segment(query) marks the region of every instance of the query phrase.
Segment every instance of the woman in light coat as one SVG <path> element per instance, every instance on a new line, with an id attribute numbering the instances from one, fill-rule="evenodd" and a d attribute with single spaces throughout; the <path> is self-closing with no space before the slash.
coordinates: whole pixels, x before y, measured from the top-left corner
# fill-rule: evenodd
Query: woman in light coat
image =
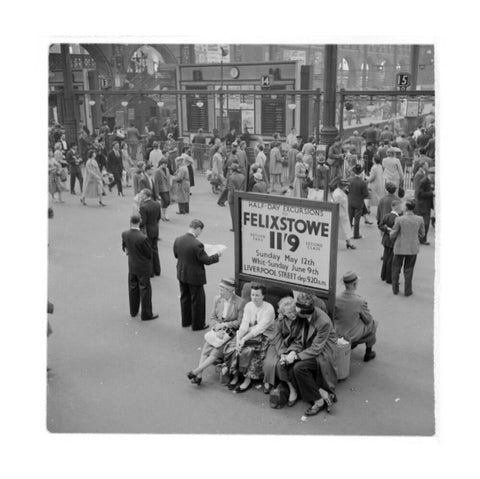
<path id="1" fill-rule="evenodd" d="M 178 203 L 179 210 L 175 214 L 185 214 L 189 213 L 190 189 L 189 171 L 187 165 L 188 160 L 183 157 L 177 157 L 175 161 L 176 167 L 177 169 L 174 175 L 172 175 L 172 197 L 175 198 Z"/>
<path id="2" fill-rule="evenodd" d="M 377 207 L 381 198 L 385 195 L 385 181 L 383 173 L 382 161 L 378 155 L 374 155 L 374 164 L 370 171 L 370 175 L 366 179 L 368 187 L 370 194 L 370 207 Z"/>
<path id="3" fill-rule="evenodd" d="M 203 371 L 217 361 L 223 359 L 225 350 L 229 342 L 235 341 L 235 335 L 241 323 L 243 315 L 245 300 L 235 294 L 235 280 L 232 278 L 223 278 L 218 285 L 219 289 L 219 295 L 215 296 L 214 300 L 213 309 L 210 320 L 210 329 L 221 335 L 229 333 L 230 338 L 219 347 L 215 347 L 206 341 L 203 346 L 198 366 L 186 374 L 193 384 L 201 385 Z"/>
<path id="4" fill-rule="evenodd" d="M 339 240 L 341 236 L 346 240 L 346 245 L 347 249 L 357 249 L 351 242 L 353 236 L 348 213 L 348 197 L 347 195 L 349 187 L 349 182 L 343 179 L 339 181 L 332 194 L 332 202 L 339 204 Z"/>
<path id="5" fill-rule="evenodd" d="M 382 165 L 384 169 L 384 175 L 385 184 L 389 182 L 394 183 L 397 187 L 402 186 L 404 178 L 403 170 L 401 164 L 400 160 L 395 156 L 395 151 L 391 149 L 387 149 L 387 157 L 383 158 Z"/>
<path id="6" fill-rule="evenodd" d="M 88 158 L 85 166 L 86 170 L 83 192 L 82 196 L 80 200 L 83 205 L 87 205 L 86 204 L 85 198 L 98 198 L 100 206 L 107 206 L 102 202 L 103 188 L 103 184 L 102 175 L 99 168 L 96 159 L 95 161 L 96 154 L 95 150 L 90 150 L 88 153 Z"/>
<path id="7" fill-rule="evenodd" d="M 301 197 L 306 198 L 307 196 L 305 189 L 303 186 L 303 182 L 307 175 L 307 167 L 303 161 L 303 157 L 302 153 L 298 153 L 296 157 L 295 172 L 295 178 L 293 184 L 293 196 L 299 198 Z"/>

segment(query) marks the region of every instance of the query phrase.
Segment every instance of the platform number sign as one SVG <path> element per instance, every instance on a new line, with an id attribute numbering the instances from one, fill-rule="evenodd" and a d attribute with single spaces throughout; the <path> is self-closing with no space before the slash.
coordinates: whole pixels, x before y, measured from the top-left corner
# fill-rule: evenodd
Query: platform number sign
<path id="1" fill-rule="evenodd" d="M 410 80 L 411 76 L 410 73 L 402 72 L 401 72 L 397 74 L 396 79 L 397 86 L 401 91 L 405 91 L 411 84 Z"/>
<path id="2" fill-rule="evenodd" d="M 261 78 L 261 87 L 263 88 L 267 88 L 271 86 L 272 82 L 272 76 L 270 75 L 262 75 Z"/>

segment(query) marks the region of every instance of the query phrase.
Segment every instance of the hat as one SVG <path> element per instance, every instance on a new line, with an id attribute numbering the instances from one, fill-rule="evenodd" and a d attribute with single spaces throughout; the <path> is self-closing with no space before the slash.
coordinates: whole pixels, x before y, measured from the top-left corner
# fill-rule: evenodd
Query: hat
<path id="1" fill-rule="evenodd" d="M 235 289 L 235 279 L 231 277 L 227 278 L 222 278 L 219 283 L 219 287 L 225 288 L 226 289 L 232 291 Z"/>
<path id="2" fill-rule="evenodd" d="M 344 178 L 340 180 L 339 185 L 342 186 L 349 186 L 350 184 L 350 183 L 346 178 L 345 180 Z"/>
<path id="3" fill-rule="evenodd" d="M 154 147 L 158 147 L 159 145 L 160 144 L 156 141 L 154 141 L 152 145 Z"/>
<path id="4" fill-rule="evenodd" d="M 353 167 L 353 173 L 357 175 L 361 173 L 363 171 L 363 167 L 360 165 L 358 164 Z"/>
<path id="5" fill-rule="evenodd" d="M 263 178 L 262 173 L 259 171 L 258 171 L 253 175 L 254 179 L 261 181 Z"/>
<path id="6" fill-rule="evenodd" d="M 139 161 L 137 164 L 137 169 L 139 169 L 139 170 L 143 168 L 144 168 L 145 165 L 143 161 Z"/>
<path id="7" fill-rule="evenodd" d="M 343 275 L 342 280 L 345 283 L 351 283 L 359 279 L 359 278 L 355 272 L 351 271 L 349 271 Z"/>
<path id="8" fill-rule="evenodd" d="M 236 171 L 236 172 L 240 171 L 240 167 L 238 163 L 232 163 L 230 167 L 232 171 Z"/>

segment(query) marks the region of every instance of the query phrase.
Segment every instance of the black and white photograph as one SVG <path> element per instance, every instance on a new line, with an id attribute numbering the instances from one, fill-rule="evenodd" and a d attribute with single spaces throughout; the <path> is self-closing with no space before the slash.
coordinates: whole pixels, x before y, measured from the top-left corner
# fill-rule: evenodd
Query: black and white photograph
<path id="1" fill-rule="evenodd" d="M 450 475 L 467 478 L 474 472 L 478 357 L 476 217 L 477 15 L 463 2 L 448 6 L 431 2 L 371 3 L 252 2 L 106 3 L 86 1 L 82 3 L 11 4 L 6 11 L 2 38 L 5 54 L 2 72 L 4 181 L 2 185 L 4 293 L 2 428 L 5 441 L 2 477 L 97 478 L 166 477 L 300 477 L 411 478 Z"/>
<path id="2" fill-rule="evenodd" d="M 435 435 L 433 330 L 436 229 L 436 161 L 435 44 L 167 44 L 153 43 L 54 43 L 49 46 L 48 93 L 49 147 L 48 294 L 49 308 L 47 426 L 52 433 L 137 433 L 374 435 L 429 436 Z"/>

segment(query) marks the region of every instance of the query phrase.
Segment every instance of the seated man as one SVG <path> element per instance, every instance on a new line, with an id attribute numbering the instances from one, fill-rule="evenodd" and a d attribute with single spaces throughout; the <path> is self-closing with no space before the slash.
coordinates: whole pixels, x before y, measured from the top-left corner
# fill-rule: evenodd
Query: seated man
<path id="1" fill-rule="evenodd" d="M 337 401 L 334 392 L 337 381 L 337 377 L 335 365 L 337 336 L 329 316 L 320 309 L 315 307 L 313 295 L 306 293 L 299 293 L 296 302 L 297 319 L 299 323 L 296 333 L 296 338 L 285 354 L 280 356 L 280 364 L 287 368 L 287 373 L 290 381 L 303 400 L 312 404 L 304 414 L 311 417 L 325 409 L 329 410 L 331 403 Z"/>
<path id="2" fill-rule="evenodd" d="M 373 318 L 370 312 L 366 301 L 356 293 L 359 278 L 355 272 L 347 272 L 342 279 L 346 289 L 336 297 L 335 312 L 335 328 L 339 337 L 343 337 L 351 343 L 352 350 L 359 344 L 366 343 L 366 351 L 364 357 L 365 362 L 375 359 L 376 355 L 372 348 L 376 341 L 376 331 L 378 323 Z"/>

